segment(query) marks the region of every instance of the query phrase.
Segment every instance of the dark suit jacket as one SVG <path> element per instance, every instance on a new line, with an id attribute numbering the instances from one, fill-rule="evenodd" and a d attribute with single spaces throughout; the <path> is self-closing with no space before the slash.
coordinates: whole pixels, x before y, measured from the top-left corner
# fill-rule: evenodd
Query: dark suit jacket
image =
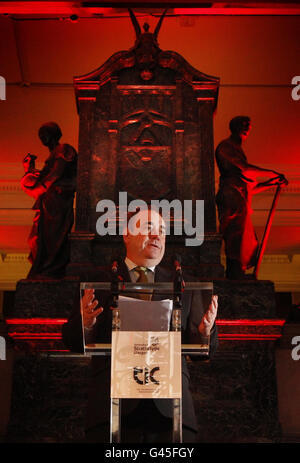
<path id="1" fill-rule="evenodd" d="M 95 427 L 98 423 L 108 422 L 110 415 L 110 357 L 92 356 L 92 367 L 87 422 L 87 428 Z M 211 301 L 204 301 L 201 292 L 195 291 L 188 291 L 183 293 L 182 302 L 183 307 L 182 314 L 182 344 L 188 344 L 201 343 L 201 337 L 198 331 L 198 326 Z M 105 309 L 98 317 L 93 330 L 93 338 L 104 343 L 110 343 L 111 339 L 112 313 L 110 306 L 111 295 L 107 292 L 102 292 L 99 296 L 99 304 Z M 192 397 L 189 386 L 190 378 L 185 358 L 182 356 L 182 397 L 183 425 L 196 430 L 197 426 Z M 83 351 L 81 319 L 78 303 L 68 322 L 64 325 L 62 330 L 64 343 L 73 351 Z M 173 414 L 172 399 L 154 399 L 155 404 L 160 412 L 164 416 L 172 418 Z M 155 270 L 155 282 L 172 282 L 174 278 L 173 272 L 158 265 Z M 122 403 L 122 414 L 128 414 L 136 407 L 139 401 L 138 399 L 124 399 Z M 211 330 L 210 343 L 210 356 L 215 352 L 218 342 L 216 326 Z M 123 261 L 119 267 L 119 275 L 126 281 L 131 281 L 127 266 Z M 166 294 L 157 294 L 153 291 L 152 300 L 161 300 L 170 297 Z M 98 275 L 98 281 L 110 281 L 110 276 L 108 272 Z"/>

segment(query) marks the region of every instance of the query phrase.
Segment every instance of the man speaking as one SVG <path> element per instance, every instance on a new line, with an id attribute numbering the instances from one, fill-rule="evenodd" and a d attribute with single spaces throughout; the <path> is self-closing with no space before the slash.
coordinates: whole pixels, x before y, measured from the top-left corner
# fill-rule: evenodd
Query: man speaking
<path id="1" fill-rule="evenodd" d="M 120 263 L 118 268 L 119 276 L 128 282 L 172 282 L 174 278 L 174 272 L 159 265 L 164 255 L 165 249 L 166 229 L 164 220 L 158 212 L 146 209 L 137 213 L 134 218 L 134 227 L 127 226 L 123 236 L 126 249 L 126 259 Z M 121 442 L 143 443 L 152 442 L 172 442 L 172 420 L 173 416 L 172 399 L 122 399 L 122 407 Z M 89 398 L 86 433 L 88 442 L 109 442 L 110 416 L 110 361 L 109 357 L 92 356 L 92 374 Z M 200 344 L 209 337 L 210 341 L 210 356 L 216 350 L 218 342 L 215 321 L 218 303 L 217 296 L 213 296 L 211 302 L 208 307 L 204 307 L 200 291 L 184 292 L 182 298 L 182 343 Z M 81 307 L 85 336 L 91 342 L 111 343 L 112 324 L 111 295 L 107 292 L 101 292 L 99 296 L 95 297 L 94 290 L 85 290 L 81 303 Z M 182 356 L 182 430 L 183 442 L 195 442 L 197 433 L 197 424 L 192 397 L 189 386 L 189 375 L 185 358 Z M 67 323 L 63 326 L 63 339 L 67 347 L 74 351 L 82 349 L 82 332 L 80 311 L 78 306 Z M 164 299 L 163 295 L 154 293 L 146 295 L 148 299 L 157 300 Z M 99 274 L 99 281 L 110 281 L 110 273 Z"/>

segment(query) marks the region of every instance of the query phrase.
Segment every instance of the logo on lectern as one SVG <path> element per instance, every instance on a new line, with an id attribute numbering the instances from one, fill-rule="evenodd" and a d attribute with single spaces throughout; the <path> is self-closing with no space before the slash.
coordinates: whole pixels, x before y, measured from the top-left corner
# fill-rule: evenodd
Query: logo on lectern
<path id="1" fill-rule="evenodd" d="M 141 385 L 146 385 L 150 383 L 151 382 L 157 385 L 161 384 L 160 383 L 154 376 L 155 373 L 161 369 L 159 367 L 155 367 L 150 370 L 148 367 L 143 368 L 135 367 L 133 369 L 133 377 L 136 382 Z"/>

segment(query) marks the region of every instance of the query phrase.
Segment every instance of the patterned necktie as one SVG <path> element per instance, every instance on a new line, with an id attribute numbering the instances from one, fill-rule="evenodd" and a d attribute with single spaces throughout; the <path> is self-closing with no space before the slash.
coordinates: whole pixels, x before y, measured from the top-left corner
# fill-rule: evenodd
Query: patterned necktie
<path id="1" fill-rule="evenodd" d="M 147 274 L 149 271 L 146 267 L 141 267 L 139 266 L 134 268 L 134 269 L 139 275 L 139 276 L 136 282 L 143 283 L 148 283 L 149 281 Z M 136 294 L 136 297 L 143 300 L 151 300 L 152 294 L 153 289 L 148 289 L 150 290 L 142 290 Z M 146 295 L 145 293 L 146 291 Z"/>

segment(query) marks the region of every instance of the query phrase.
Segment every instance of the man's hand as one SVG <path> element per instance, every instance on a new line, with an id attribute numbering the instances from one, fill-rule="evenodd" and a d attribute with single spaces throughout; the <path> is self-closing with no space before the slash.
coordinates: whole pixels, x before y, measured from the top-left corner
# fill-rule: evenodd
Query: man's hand
<path id="1" fill-rule="evenodd" d="M 83 322 L 84 328 L 89 329 L 93 327 L 96 322 L 97 316 L 103 311 L 103 307 L 97 307 L 99 301 L 95 299 L 94 289 L 86 289 L 83 296 L 81 300 L 81 313 L 83 318 Z"/>
<path id="2" fill-rule="evenodd" d="M 272 184 L 276 185 L 280 184 L 284 185 L 288 185 L 289 182 L 288 181 L 284 175 L 284 174 L 275 171 L 271 171 L 274 175 L 275 176 L 271 176 L 268 182 L 265 182 L 270 184 L 270 187 Z"/>
<path id="3" fill-rule="evenodd" d="M 213 294 L 211 303 L 208 309 L 204 315 L 198 327 L 198 329 L 200 333 L 203 337 L 207 337 L 209 336 L 214 323 L 216 318 L 218 306 L 218 296 Z"/>

